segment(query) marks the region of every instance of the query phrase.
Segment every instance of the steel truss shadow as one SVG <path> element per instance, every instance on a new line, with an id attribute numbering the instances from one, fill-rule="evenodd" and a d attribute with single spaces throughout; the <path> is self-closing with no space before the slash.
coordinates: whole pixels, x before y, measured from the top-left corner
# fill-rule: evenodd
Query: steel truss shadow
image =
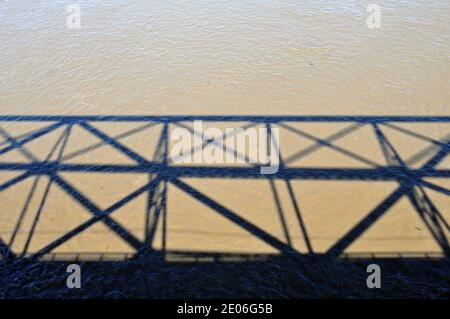
<path id="1" fill-rule="evenodd" d="M 0 253 L 2 258 L 10 261 L 22 258 L 36 260 L 77 260 L 77 254 L 56 254 L 52 251 L 97 223 L 102 223 L 137 251 L 133 256 L 145 254 L 158 254 L 164 257 L 171 256 L 176 260 L 179 255 L 195 261 L 205 260 L 216 261 L 258 260 L 271 257 L 267 255 L 228 254 L 168 251 L 166 246 L 167 187 L 172 185 L 275 249 L 281 255 L 299 259 L 306 255 L 293 248 L 280 205 L 280 200 L 274 182 L 281 181 L 286 184 L 289 194 L 307 250 L 307 256 L 316 255 L 298 203 L 290 183 L 295 180 L 389 181 L 398 182 L 398 187 L 332 245 L 324 255 L 327 259 L 345 256 L 345 250 L 402 198 L 406 198 L 412 205 L 443 253 L 444 258 L 450 257 L 449 234 L 449 224 L 424 190 L 429 189 L 450 196 L 450 190 L 426 180 L 430 178 L 450 179 L 450 170 L 436 168 L 450 153 L 450 134 L 440 140 L 435 140 L 397 125 L 399 123 L 426 123 L 430 125 L 450 122 L 450 117 L 400 116 L 373 117 L 369 116 L 0 116 L 0 134 L 5 140 L 0 146 L 0 156 L 16 150 L 29 160 L 28 162 L 2 162 L 0 157 L 0 172 L 13 171 L 22 173 L 0 184 L 0 192 L 29 179 L 35 179 L 29 198 L 35 190 L 37 181 L 44 176 L 49 179 L 22 253 L 14 253 L 11 248 L 21 224 L 25 207 L 9 242 L 4 242 L 0 237 Z M 261 165 L 255 164 L 249 167 L 176 165 L 170 161 L 169 154 L 170 128 L 183 127 L 188 129 L 194 134 L 198 134 L 186 124 L 198 120 L 217 123 L 236 122 L 248 123 L 243 128 L 262 125 L 268 128 L 280 127 L 316 143 L 286 158 L 281 157 L 279 170 L 275 174 L 265 175 L 260 173 Z M 185 178 L 240 179 L 258 179 L 269 180 L 286 240 L 281 240 L 243 217 L 184 181 Z M 27 252 L 43 210 L 50 187 L 58 186 L 92 215 L 89 219 L 32 254 Z M 137 173 L 148 178 L 149 182 L 104 209 L 97 206 L 93 201 L 60 175 L 65 172 L 113 174 L 118 173 Z M 372 127 L 386 161 L 384 166 L 377 165 L 370 159 L 334 144 L 338 140 L 365 126 Z M 321 148 L 329 148 L 373 167 L 367 168 L 349 168 L 289 167 L 288 163 L 312 153 Z M 112 216 L 114 212 L 142 194 L 147 194 L 145 240 L 138 239 Z M 122 143 L 121 139 L 139 130 L 160 124 L 162 128 L 152 160 L 148 160 Z M 90 151 L 102 145 L 108 145 L 134 162 L 134 164 L 87 164 L 67 163 L 65 160 Z M 432 143 L 432 148 L 420 150 L 410 159 L 404 160 L 383 131 L 385 126 Z M 67 155 L 65 149 L 74 127 L 80 128 L 99 139 L 101 143 Z M 349 123 L 347 127 L 325 139 L 314 136 L 292 125 L 300 123 Z M 25 147 L 29 143 L 61 128 L 63 132 L 45 159 L 39 159 Z M 100 122 L 105 123 L 143 122 L 143 126 L 115 136 L 110 136 L 93 125 Z M 1 127 L 5 122 L 38 123 L 48 123 L 48 125 L 31 132 L 17 136 Z M 163 228 L 162 250 L 156 251 L 153 247 L 158 224 Z M 419 168 L 412 168 L 411 164 L 431 154 L 431 158 Z M 98 252 L 99 260 L 119 257 L 110 254 Z M 203 141 L 205 146 L 215 141 Z M 420 257 L 434 257 L 426 254 Z"/>

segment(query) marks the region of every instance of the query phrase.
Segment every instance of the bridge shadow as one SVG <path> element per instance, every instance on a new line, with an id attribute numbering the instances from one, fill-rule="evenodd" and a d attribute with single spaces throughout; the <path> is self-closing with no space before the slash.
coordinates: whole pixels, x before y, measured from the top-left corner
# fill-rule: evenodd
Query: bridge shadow
<path id="1" fill-rule="evenodd" d="M 141 297 L 322 297 L 423 296 L 440 297 L 448 295 L 450 217 L 449 186 L 450 117 L 442 116 L 133 116 L 0 116 L 0 193 L 3 203 L 0 233 L 0 248 L 3 296 L 22 297 L 44 296 Z M 244 151 L 227 148 L 227 141 L 241 134 L 245 140 L 249 129 L 263 127 L 267 131 L 265 144 L 274 144 L 280 155 L 278 170 L 273 174 L 261 174 L 261 168 L 268 164 L 255 159 L 250 146 Z M 173 162 L 171 154 L 175 127 L 189 132 L 193 136 L 192 154 L 196 154 L 209 147 L 237 159 L 235 164 L 185 162 L 181 164 Z M 86 288 L 76 291 L 64 289 L 66 275 L 64 266 L 74 262 L 82 264 Z M 387 278 L 383 292 L 367 289 L 365 267 L 372 262 L 380 263 Z M 195 124 L 198 120 L 212 127 L 239 127 L 243 130 L 226 131 L 220 138 L 203 138 Z M 271 133 L 276 128 L 282 133 L 277 142 Z"/>

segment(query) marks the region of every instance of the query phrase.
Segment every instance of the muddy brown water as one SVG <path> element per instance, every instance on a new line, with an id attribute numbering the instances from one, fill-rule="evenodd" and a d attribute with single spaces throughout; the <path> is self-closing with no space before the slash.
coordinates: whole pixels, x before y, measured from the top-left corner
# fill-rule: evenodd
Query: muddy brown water
<path id="1" fill-rule="evenodd" d="M 450 81 L 450 3 L 445 0 L 395 2 L 377 1 L 381 8 L 381 29 L 369 29 L 366 25 L 368 1 L 131 1 L 80 1 L 81 29 L 69 29 L 66 25 L 68 1 L 0 1 L 0 115 L 327 115 L 450 116 Z M 400 186 L 397 181 L 283 180 L 212 178 L 184 178 L 184 182 L 286 245 L 300 252 L 324 253 Z M 0 240 L 17 254 L 37 252 L 91 218 L 92 214 L 71 195 L 45 176 L 28 178 L 0 192 Z M 165 210 L 161 212 L 152 244 L 153 248 L 171 251 L 278 254 L 279 250 L 169 182 Z M 407 196 L 403 196 L 345 250 L 347 254 L 416 255 L 442 255 L 442 249 L 433 234 L 449 239 L 450 201 L 445 192 L 425 188 L 426 194 L 442 217 L 421 216 Z M 353 123 L 290 123 L 291 127 L 306 132 L 309 138 L 280 126 L 280 150 L 289 168 L 371 168 L 388 165 L 372 126 L 365 125 L 333 142 L 333 147 L 314 146 Z M 450 123 L 395 123 L 397 127 L 419 134 L 425 139 L 385 125 L 382 131 L 409 168 L 421 168 L 435 155 L 450 133 Z M 98 208 L 104 210 L 150 180 L 148 174 L 63 172 L 59 175 Z M 61 258 L 70 258 L 82 252 L 87 259 L 105 252 L 113 259 L 134 254 L 135 249 L 104 223 L 98 222 L 51 250 Z M 76 124 L 72 130 L 60 159 L 63 163 L 133 165 L 134 161 Z M 146 123 L 106 122 L 91 124 L 150 161 L 153 157 L 162 128 L 161 124 L 146 127 Z M 147 239 L 152 218 L 147 212 L 148 191 L 111 214 L 112 219 L 141 242 Z M 63 127 L 0 156 L 1 163 L 25 163 L 55 159 L 56 153 L 51 151 L 64 132 Z M 41 122 L 0 122 L 2 147 L 49 124 Z M 4 183 L 24 172 L 1 169 L 0 182 Z M 443 188 L 450 188 L 448 177 L 427 180 Z M 246 123 L 204 123 L 221 128 L 242 126 Z M 450 169 L 450 160 L 447 156 L 435 168 L 443 170 Z"/>

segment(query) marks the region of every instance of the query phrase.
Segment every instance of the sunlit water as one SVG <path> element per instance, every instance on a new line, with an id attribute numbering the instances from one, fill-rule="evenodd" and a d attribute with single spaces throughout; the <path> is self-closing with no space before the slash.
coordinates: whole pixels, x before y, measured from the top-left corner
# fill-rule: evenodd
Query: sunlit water
<path id="1" fill-rule="evenodd" d="M 445 0 L 419 1 L 377 1 L 382 10 L 382 29 L 369 29 L 366 24 L 368 1 L 293 1 L 289 0 L 243 1 L 77 1 L 81 8 L 81 30 L 71 30 L 66 27 L 66 6 L 74 1 L 2 1 L 0 7 L 0 113 L 40 114 L 45 113 L 76 114 L 336 114 L 448 114 L 450 65 L 449 61 L 450 43 L 450 3 Z"/>
<path id="2" fill-rule="evenodd" d="M 202 115 L 233 114 L 272 115 L 450 115 L 450 4 L 449 0 L 377 1 L 381 8 L 381 29 L 368 29 L 366 6 L 374 1 L 225 0 L 213 1 L 76 1 L 81 7 L 81 30 L 68 29 L 66 8 L 72 1 L 0 1 L 0 115 L 17 114 L 81 115 L 104 114 L 134 115 L 189 114 Z M 324 252 L 398 186 L 395 182 L 296 182 L 292 183 L 314 250 Z M 170 185 L 167 248 L 204 251 L 273 252 L 272 248 Z M 189 183 L 282 241 L 286 240 L 279 219 L 279 207 L 273 198 L 273 187 L 267 181 L 239 180 L 188 180 Z M 356 252 L 441 251 L 406 198 L 392 208 L 384 221 L 352 249 Z M 53 187 L 27 252 L 37 251 L 91 216 L 60 189 Z M 22 252 L 43 196 L 34 199 L 24 209 L 24 202 L 34 180 L 29 180 L 2 193 L 1 238 L 18 252 Z M 137 176 L 91 174 L 86 177 L 67 174 L 65 178 L 101 208 L 107 207 L 147 181 Z M 63 252 L 134 251 L 100 224 L 56 250 Z M 365 127 L 339 145 L 384 166 L 385 159 L 370 127 Z M 367 165 L 323 147 L 320 151 L 290 164 L 301 167 L 358 167 Z M 143 240 L 144 232 L 146 198 L 142 197 L 113 216 Z M 294 248 L 304 252 L 306 248 L 285 183 L 276 182 Z M 387 133 L 406 160 L 430 145 L 386 129 Z M 303 147 L 310 147 L 314 142 L 281 132 L 281 148 L 284 156 L 293 156 Z M 127 161 L 106 147 L 76 158 L 82 163 Z M 99 142 L 77 127 L 67 145 L 69 154 Z M 346 126 L 318 127 L 304 124 L 300 127 L 316 137 L 324 139 Z M 143 133 L 131 147 L 144 153 L 160 134 L 160 128 L 152 134 Z M 437 141 L 449 133 L 448 125 L 439 125 L 421 132 Z M 433 197 L 443 213 L 450 217 L 448 197 L 437 192 Z M 15 136 L 28 132 L 32 127 L 18 128 L 9 124 L 2 127 Z M 46 152 L 51 141 L 28 147 L 32 152 Z M 121 134 L 125 128 L 103 126 L 110 135 Z M 43 176 L 34 195 L 45 192 L 45 180 Z M 21 155 L 17 153 L 6 160 L 18 162 Z M 2 181 L 11 178 L 10 173 L 1 171 Z M 17 239 L 11 241 L 13 229 L 18 229 Z M 18 224 L 19 216 L 25 211 L 24 220 Z"/>

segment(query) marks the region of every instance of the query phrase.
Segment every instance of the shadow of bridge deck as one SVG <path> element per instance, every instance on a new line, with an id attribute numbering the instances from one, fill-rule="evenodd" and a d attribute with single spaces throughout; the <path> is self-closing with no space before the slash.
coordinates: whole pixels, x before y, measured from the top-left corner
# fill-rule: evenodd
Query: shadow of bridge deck
<path id="1" fill-rule="evenodd" d="M 450 228 L 445 216 L 449 207 L 442 207 L 446 212 L 442 212 L 428 195 L 427 189 L 449 197 L 450 190 L 441 184 L 430 182 L 431 177 L 448 181 L 450 177 L 450 169 L 438 167 L 450 153 L 450 131 L 440 131 L 442 138 L 438 139 L 401 126 L 404 122 L 432 126 L 450 124 L 450 116 L 221 116 L 194 116 L 190 115 L 168 116 L 52 116 L 5 115 L 0 117 L 0 134 L 3 138 L 0 147 L 0 176 L 13 172 L 15 176 L 1 181 L 0 194 L 29 179 L 47 177 L 49 181 L 26 233 L 26 239 L 21 247 L 14 246 L 23 223 L 25 212 L 36 189 L 34 185 L 25 201 L 24 208 L 13 227 L 0 237 L 0 255 L 8 264 L 26 260 L 32 262 L 50 263 L 82 260 L 95 263 L 106 263 L 128 259 L 138 260 L 143 256 L 156 256 L 164 262 L 205 262 L 222 263 L 243 261 L 259 264 L 282 258 L 294 258 L 302 261 L 321 260 L 341 262 L 347 258 L 367 260 L 386 257 L 392 262 L 399 259 L 422 260 L 436 264 L 444 264 L 448 276 L 449 240 Z M 289 159 L 281 157 L 278 172 L 266 175 L 260 173 L 262 162 L 246 166 L 194 165 L 175 165 L 169 157 L 170 130 L 175 126 L 189 130 L 194 135 L 198 133 L 189 125 L 195 121 L 218 123 L 244 123 L 243 130 L 260 125 L 270 130 L 282 128 L 311 141 L 315 144 L 292 155 L 294 160 L 323 148 L 330 148 L 353 159 L 372 164 L 369 160 L 358 154 L 334 144 L 340 139 L 363 127 L 370 127 L 385 158 L 385 164 L 371 167 L 298 167 L 288 165 Z M 386 181 L 396 182 L 398 186 L 363 217 L 323 252 L 316 252 L 290 183 L 295 180 Z M 166 228 L 168 184 L 183 192 L 274 249 L 277 253 L 236 253 L 189 251 L 181 251 L 167 248 L 167 234 L 171 230 Z M 291 244 L 282 213 L 280 218 L 286 237 L 286 241 L 273 234 L 186 182 L 187 178 L 230 179 L 251 179 L 266 180 L 271 183 L 275 202 L 280 202 L 273 183 L 278 180 L 286 182 L 306 251 L 300 251 Z M 356 254 L 348 254 L 345 250 L 402 199 L 406 199 L 413 207 L 440 249 L 440 253 L 423 251 L 394 252 L 386 255 L 369 251 Z M 51 185 L 56 185 L 80 205 L 91 215 L 89 219 L 35 250 L 30 252 L 30 246 L 42 215 Z M 67 172 L 82 174 L 91 173 L 105 174 L 134 173 L 149 177 L 149 182 L 118 200 L 113 200 L 107 208 L 103 208 L 61 175 Z M 112 252 L 54 252 L 62 245 L 98 223 L 103 223 L 110 231 L 128 244 L 134 251 L 121 254 Z M 148 204 L 146 210 L 145 239 L 137 238 L 133 233 L 112 217 L 113 213 L 142 194 L 148 194 Z M 145 126 L 160 126 L 159 136 L 155 136 L 156 145 L 151 159 L 123 143 L 121 139 L 141 130 L 133 125 L 138 122 Z M 128 158 L 133 163 L 74 163 L 66 160 L 87 153 L 103 145 L 107 145 L 115 151 Z M 385 132 L 387 127 L 407 136 L 430 143 L 429 147 L 418 150 L 409 160 L 405 160 Z M 98 143 L 72 153 L 67 154 L 67 144 L 75 127 L 96 137 Z M 326 137 L 311 135 L 297 127 L 303 123 L 341 123 L 349 125 Z M 46 157 L 35 156 L 26 146 L 58 130 L 62 131 Z M 98 127 L 97 123 L 129 123 L 132 130 L 116 135 L 110 134 Z M 154 243 L 158 225 L 162 228 L 162 245 L 156 249 Z M 26 125 L 32 130 L 16 132 L 10 123 Z M 27 159 L 23 161 L 3 156 L 17 151 Z M 407 163 L 419 159 L 428 159 L 419 167 L 412 167 Z M 211 140 L 202 140 L 202 147 L 211 144 Z M 31 126 L 37 123 L 45 123 L 36 129 Z M 268 133 L 268 143 L 272 142 Z M 224 134 L 223 139 L 230 138 Z"/>

